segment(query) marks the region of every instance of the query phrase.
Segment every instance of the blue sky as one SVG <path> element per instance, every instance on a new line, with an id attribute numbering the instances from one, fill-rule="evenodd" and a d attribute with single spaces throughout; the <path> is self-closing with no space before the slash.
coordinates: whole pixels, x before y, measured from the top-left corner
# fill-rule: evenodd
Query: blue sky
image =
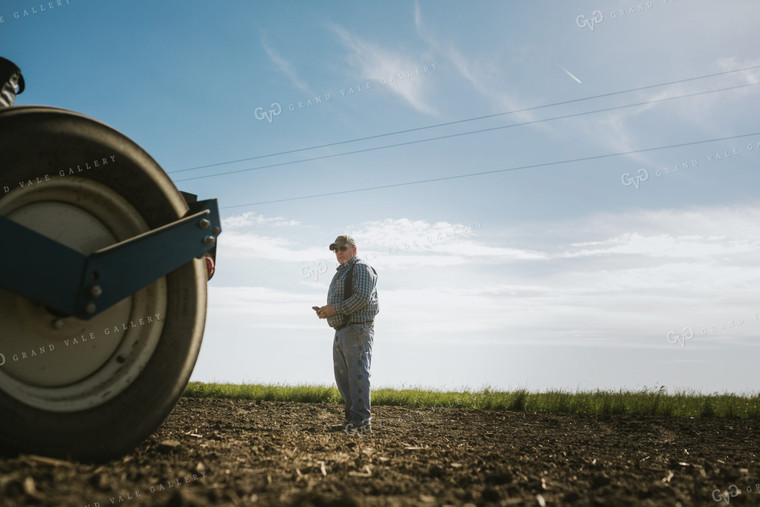
<path id="1" fill-rule="evenodd" d="M 755 26 L 760 7 L 751 1 L 600 1 L 331 3 L 74 0 L 41 13 L 39 3 L 5 0 L 0 7 L 0 48 L 23 69 L 28 88 L 16 103 L 54 105 L 88 114 L 124 132 L 150 153 L 185 191 L 219 199 L 225 225 L 218 252 L 218 273 L 211 283 L 207 329 L 193 380 L 280 383 L 332 383 L 331 331 L 309 308 L 323 302 L 336 263 L 326 246 L 340 233 L 354 234 L 360 254 L 378 269 L 381 312 L 377 320 L 372 380 L 379 386 L 611 389 L 663 385 L 672 390 L 755 392 L 760 375 L 752 362 L 759 349 L 760 203 L 758 197 L 760 65 Z M 474 173 L 489 174 L 353 192 L 363 189 Z M 445 123 L 449 125 L 380 137 L 376 136 Z"/>

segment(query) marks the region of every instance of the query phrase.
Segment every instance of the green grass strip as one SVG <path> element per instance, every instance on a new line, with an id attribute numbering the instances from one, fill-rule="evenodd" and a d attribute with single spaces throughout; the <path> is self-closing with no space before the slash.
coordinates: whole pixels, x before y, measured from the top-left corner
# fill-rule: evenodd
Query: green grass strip
<path id="1" fill-rule="evenodd" d="M 372 391 L 372 405 L 388 405 L 412 407 L 443 407 L 476 410 L 503 410 L 554 413 L 622 415 L 641 415 L 687 417 L 711 417 L 753 419 L 760 419 L 760 393 L 748 396 L 725 393 L 706 394 L 685 392 L 667 393 L 663 388 L 638 391 L 583 391 L 573 392 L 558 390 L 531 392 L 522 389 L 513 391 L 499 391 L 486 388 L 481 390 L 441 391 L 418 389 L 403 389 L 381 388 Z M 271 401 L 343 404 L 340 395 L 335 387 L 308 385 L 295 385 L 226 384 L 190 382 L 183 396 L 202 398 L 226 398 Z"/>

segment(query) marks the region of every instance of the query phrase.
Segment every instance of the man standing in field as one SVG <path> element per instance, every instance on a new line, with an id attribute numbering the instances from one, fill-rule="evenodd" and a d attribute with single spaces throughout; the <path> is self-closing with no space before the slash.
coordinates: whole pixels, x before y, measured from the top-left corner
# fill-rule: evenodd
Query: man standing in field
<path id="1" fill-rule="evenodd" d="M 340 235 L 328 248 L 335 253 L 339 265 L 329 287 L 326 306 L 316 309 L 318 317 L 325 320 L 335 331 L 333 350 L 334 371 L 337 386 L 345 403 L 345 419 L 343 424 L 332 429 L 344 429 L 347 434 L 361 434 L 371 431 L 370 369 L 374 330 L 374 318 L 379 310 L 376 287 L 377 281 L 377 274 L 374 268 L 356 256 L 357 249 L 354 239 L 348 235 Z"/>

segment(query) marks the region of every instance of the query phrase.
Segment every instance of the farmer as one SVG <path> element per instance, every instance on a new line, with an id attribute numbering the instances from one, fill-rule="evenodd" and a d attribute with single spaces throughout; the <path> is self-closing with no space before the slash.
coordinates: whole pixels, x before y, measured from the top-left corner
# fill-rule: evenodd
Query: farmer
<path id="1" fill-rule="evenodd" d="M 379 311 L 376 287 L 377 275 L 375 269 L 356 256 L 357 249 L 354 239 L 348 235 L 340 235 L 328 248 L 335 253 L 339 265 L 329 287 L 326 306 L 316 309 L 319 318 L 326 319 L 328 324 L 335 329 L 333 348 L 334 372 L 337 386 L 345 403 L 345 419 L 342 425 L 332 426 L 333 430 L 344 430 L 348 435 L 361 434 L 371 431 L 370 369 L 374 330 L 374 317 Z"/>

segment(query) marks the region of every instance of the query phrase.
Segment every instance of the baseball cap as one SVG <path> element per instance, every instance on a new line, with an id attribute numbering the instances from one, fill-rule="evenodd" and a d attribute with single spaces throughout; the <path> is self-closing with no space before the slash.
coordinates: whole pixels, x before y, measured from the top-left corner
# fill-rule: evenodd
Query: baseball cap
<path id="1" fill-rule="evenodd" d="M 345 244 L 349 244 L 353 246 L 357 246 L 352 236 L 348 235 L 341 235 L 336 238 L 334 242 L 330 244 L 329 249 L 334 250 L 336 246 L 344 245 Z"/>

